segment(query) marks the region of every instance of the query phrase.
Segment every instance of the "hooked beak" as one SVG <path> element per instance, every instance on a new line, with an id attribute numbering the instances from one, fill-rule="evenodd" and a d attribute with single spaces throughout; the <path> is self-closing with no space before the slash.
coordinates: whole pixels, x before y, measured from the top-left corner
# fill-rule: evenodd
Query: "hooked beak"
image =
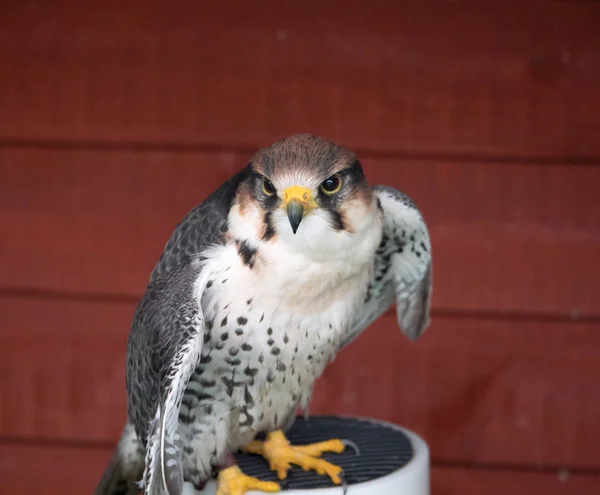
<path id="1" fill-rule="evenodd" d="M 317 205 L 312 196 L 311 190 L 307 188 L 299 186 L 293 186 L 284 190 L 283 196 L 282 207 L 286 210 L 293 233 L 296 234 L 300 224 L 305 215 L 315 209 Z"/>
<path id="2" fill-rule="evenodd" d="M 304 213 L 304 205 L 296 199 L 291 199 L 286 208 L 287 213 L 292 230 L 295 235 L 302 220 Z"/>

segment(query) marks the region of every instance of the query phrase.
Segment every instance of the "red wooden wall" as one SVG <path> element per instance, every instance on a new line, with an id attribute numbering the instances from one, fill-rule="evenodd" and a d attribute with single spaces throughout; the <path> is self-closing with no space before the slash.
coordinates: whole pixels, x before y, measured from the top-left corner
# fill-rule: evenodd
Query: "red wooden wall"
<path id="1" fill-rule="evenodd" d="M 402 188 L 418 202 L 430 226 L 435 258 L 434 317 L 425 338 L 412 345 L 402 338 L 390 313 L 341 355 L 318 384 L 313 411 L 375 416 L 401 423 L 422 434 L 431 446 L 433 494 L 600 494 L 600 3 L 591 1 L 405 1 L 202 2 L 40 1 L 5 0 L 0 7 L 0 485 L 13 495 L 90 493 L 111 453 L 125 415 L 124 367 L 125 345 L 132 311 L 166 239 L 181 216 L 244 163 L 256 148 L 295 132 L 314 132 L 356 149 L 371 180 Z"/>

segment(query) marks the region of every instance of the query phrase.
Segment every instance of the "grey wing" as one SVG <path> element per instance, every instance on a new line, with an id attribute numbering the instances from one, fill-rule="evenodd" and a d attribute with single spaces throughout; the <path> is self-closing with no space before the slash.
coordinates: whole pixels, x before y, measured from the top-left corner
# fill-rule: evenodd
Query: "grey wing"
<path id="1" fill-rule="evenodd" d="M 364 306 L 355 319 L 351 336 L 346 344 L 356 337 L 395 302 L 398 324 L 405 335 L 411 340 L 416 340 L 425 331 L 429 324 L 432 287 L 432 255 L 428 229 L 422 216 L 414 203 L 403 193 L 387 186 L 374 186 L 373 191 L 379 202 L 383 211 L 384 222 L 381 242 L 376 254 L 373 277 L 369 285 Z"/>
<path id="2" fill-rule="evenodd" d="M 187 266 L 167 273 L 150 284 L 136 311 L 128 343 L 127 370 L 128 412 L 137 434 L 146 446 L 146 459 L 143 480 L 145 494 L 165 493 L 172 495 L 180 495 L 183 487 L 183 473 L 180 440 L 178 436 L 178 421 L 181 402 L 190 378 L 199 363 L 204 335 L 204 321 L 199 301 L 207 282 L 208 270 Z"/>
<path id="3" fill-rule="evenodd" d="M 189 212 L 178 224 L 171 235 L 159 260 L 150 277 L 150 282 L 183 265 L 189 264 L 196 259 L 203 249 L 212 244 L 221 244 L 228 227 L 227 218 L 240 183 L 249 175 L 247 166 L 223 184 L 204 201 Z"/>
<path id="4" fill-rule="evenodd" d="M 209 246 L 223 244 L 227 225 L 227 217 L 239 185 L 247 175 L 247 169 L 243 169 L 213 193 L 201 204 L 189 212 L 175 228 L 150 278 L 146 291 L 135 312 L 128 344 L 127 388 L 128 394 L 128 412 L 137 434 L 147 448 L 144 476 L 145 494 L 165 492 L 170 495 L 180 495 L 182 488 L 183 478 L 180 447 L 177 432 L 180 405 L 189 380 L 198 364 L 204 337 L 204 320 L 200 303 L 209 272 L 202 259 L 203 252 Z"/>
<path id="5" fill-rule="evenodd" d="M 247 166 L 226 182 L 182 219 L 172 233 L 157 264 L 152 273 L 145 293 L 136 309 L 129 337 L 127 352 L 127 380 L 128 414 L 137 435 L 146 448 L 144 478 L 144 494 L 166 493 L 170 495 L 180 495 L 183 487 L 183 472 L 181 458 L 181 447 L 177 432 L 181 402 L 191 376 L 199 363 L 204 337 L 204 319 L 200 302 L 209 274 L 203 259 L 203 253 L 208 247 L 224 243 L 228 215 L 239 185 L 249 175 Z"/>

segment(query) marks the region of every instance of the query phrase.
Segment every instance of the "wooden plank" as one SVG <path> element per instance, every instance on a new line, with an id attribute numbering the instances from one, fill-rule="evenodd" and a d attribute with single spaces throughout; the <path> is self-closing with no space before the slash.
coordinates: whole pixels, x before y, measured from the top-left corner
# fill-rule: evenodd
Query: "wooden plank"
<path id="1" fill-rule="evenodd" d="M 111 451 L 107 449 L 99 449 L 55 446 L 51 445 L 31 445 L 15 443 L 2 443 L 0 447 L 0 482 L 2 486 L 9 487 L 11 495 L 29 495 L 40 491 L 40 484 L 43 484 L 43 495 L 62 495 L 66 493 L 92 493 L 99 478 L 111 455 Z M 431 473 L 431 492 L 436 495 L 479 495 L 483 493 L 490 495 L 504 495 L 508 493 L 516 495 L 529 495 L 534 492 L 549 495 L 596 495 L 600 487 L 600 477 L 591 475 L 578 475 L 566 476 L 553 473 L 519 472 L 500 470 L 470 469 L 433 466 Z M 76 466 L 76 469 L 68 469 L 67 466 Z"/>
<path id="2" fill-rule="evenodd" d="M 43 445 L 37 446 L 10 442 L 0 444 L 0 483 L 13 495 L 29 495 L 42 492 L 46 495 L 63 495 L 67 493 L 87 494 L 92 493 L 100 477 L 110 458 L 112 451 L 108 449 L 69 448 L 50 445 Z"/>
<path id="3" fill-rule="evenodd" d="M 329 414 L 341 410 L 346 414 L 378 417 L 404 425 L 420 433 L 430 443 L 433 460 L 451 462 L 593 468 L 600 465 L 597 447 L 600 437 L 597 419 L 600 405 L 592 395 L 598 387 L 600 329 L 597 324 L 576 324 L 551 322 L 439 317 L 433 319 L 431 330 L 420 342 L 410 346 L 399 334 L 392 316 L 381 320 L 342 353 L 317 384 L 312 409 Z"/>
<path id="4" fill-rule="evenodd" d="M 0 139 L 90 142 L 133 142 L 255 147 L 295 132 L 309 130 L 361 149 L 392 153 L 467 154 L 588 158 L 600 156 L 598 101 L 600 97 L 600 6 L 596 2 L 502 1 L 379 2 L 377 10 L 355 1 L 345 2 L 342 10 L 336 0 L 310 0 L 288 3 L 284 9 L 274 0 L 256 2 L 184 1 L 175 10 L 167 0 L 149 0 L 141 10 L 135 3 L 101 0 L 79 3 L 57 0 L 39 3 L 7 2 L 0 17 L 0 66 L 9 68 L 10 77 L 0 77 Z"/>
<path id="5" fill-rule="evenodd" d="M 371 183 L 384 183 L 403 189 L 419 204 L 430 227 L 435 261 L 433 305 L 436 310 L 523 313 L 539 313 L 549 315 L 600 316 L 600 264 L 591 262 L 600 250 L 600 196 L 596 193 L 600 178 L 600 166 L 509 164 L 495 162 L 465 163 L 381 159 L 366 156 L 363 161 Z M 138 298 L 172 230 L 183 215 L 249 159 L 247 154 L 221 153 L 185 153 L 14 148 L 0 148 L 0 246 L 3 262 L 0 266 L 0 288 L 119 295 Z"/>
<path id="6" fill-rule="evenodd" d="M 421 434 L 430 444 L 435 461 L 589 469 L 600 467 L 600 430 L 597 419 L 600 411 L 600 398 L 597 393 L 600 370 L 600 324 L 510 321 L 470 318 L 434 317 L 431 329 L 422 340 L 412 345 L 402 337 L 392 316 L 386 316 L 338 356 L 317 385 L 310 412 L 377 417 L 402 424 Z M 110 443 L 118 439 L 125 415 L 124 364 L 127 333 L 133 305 L 111 303 L 12 297 L 2 296 L 0 302 L 3 324 L 0 328 L 0 437 Z"/>
<path id="7" fill-rule="evenodd" d="M 102 441 L 112 440 L 118 437 L 126 416 L 125 393 L 125 361 L 127 336 L 134 308 L 132 304 L 25 298 L 0 297 L 0 306 L 4 321 L 0 331 L 0 354 L 4 359 L 0 360 L 0 436 L 13 436 L 30 438 Z"/>
<path id="8" fill-rule="evenodd" d="M 567 473 L 551 473 L 519 472 L 500 470 L 471 469 L 450 467 L 441 467 L 433 466 L 431 480 L 431 493 L 435 495 L 460 495 L 465 494 L 482 495 L 500 495 L 508 493 L 515 495 L 529 495 L 536 493 L 547 495 L 590 495 L 598 493 L 600 486 L 600 477 L 591 475 L 576 475 L 572 476 Z"/>

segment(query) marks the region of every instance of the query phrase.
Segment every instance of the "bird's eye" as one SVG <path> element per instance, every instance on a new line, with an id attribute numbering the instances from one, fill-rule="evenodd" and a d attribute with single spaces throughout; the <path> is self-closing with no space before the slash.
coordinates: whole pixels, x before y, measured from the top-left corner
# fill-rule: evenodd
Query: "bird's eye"
<path id="1" fill-rule="evenodd" d="M 262 186 L 264 194 L 269 197 L 273 196 L 276 192 L 275 186 L 268 179 L 264 178 L 263 178 L 262 182 Z"/>
<path id="2" fill-rule="evenodd" d="M 337 193 L 341 188 L 342 182 L 341 178 L 337 173 L 324 181 L 321 185 L 321 189 L 325 194 L 330 195 Z"/>

